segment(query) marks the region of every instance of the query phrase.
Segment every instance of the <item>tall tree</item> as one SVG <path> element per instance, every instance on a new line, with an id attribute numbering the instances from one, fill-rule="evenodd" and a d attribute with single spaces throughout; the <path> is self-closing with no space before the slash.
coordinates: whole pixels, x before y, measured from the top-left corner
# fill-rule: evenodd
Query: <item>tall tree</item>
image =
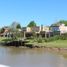
<path id="1" fill-rule="evenodd" d="M 28 27 L 32 27 L 36 26 L 36 25 L 35 21 L 31 21 L 28 25 Z"/>
<path id="2" fill-rule="evenodd" d="M 3 33 L 4 32 L 4 28 L 1 28 L 0 31 L 0 33 Z"/>
<path id="3" fill-rule="evenodd" d="M 10 27 L 14 30 L 16 30 L 16 28 L 19 23 L 15 21 L 11 24 L 12 25 Z"/>
<path id="4" fill-rule="evenodd" d="M 21 29 L 21 25 L 19 23 L 16 27 L 17 29 Z"/>
<path id="5" fill-rule="evenodd" d="M 51 25 L 52 26 L 57 26 L 61 24 L 65 24 L 66 27 L 67 25 L 67 20 L 61 20 Z"/>

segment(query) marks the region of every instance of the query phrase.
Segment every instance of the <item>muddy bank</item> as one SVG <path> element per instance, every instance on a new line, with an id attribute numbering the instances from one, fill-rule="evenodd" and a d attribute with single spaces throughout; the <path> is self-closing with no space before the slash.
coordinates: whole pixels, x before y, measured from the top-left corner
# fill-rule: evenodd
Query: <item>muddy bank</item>
<path id="1" fill-rule="evenodd" d="M 27 44 L 27 42 L 23 41 L 11 41 L 13 42 L 4 43 L 0 43 L 0 45 L 5 46 L 10 46 L 19 47 L 23 48 L 21 47 L 26 48 L 44 48 L 49 50 L 60 51 L 67 51 L 67 48 L 63 48 L 59 47 L 61 48 L 57 47 L 53 47 L 41 46 L 33 44 Z"/>

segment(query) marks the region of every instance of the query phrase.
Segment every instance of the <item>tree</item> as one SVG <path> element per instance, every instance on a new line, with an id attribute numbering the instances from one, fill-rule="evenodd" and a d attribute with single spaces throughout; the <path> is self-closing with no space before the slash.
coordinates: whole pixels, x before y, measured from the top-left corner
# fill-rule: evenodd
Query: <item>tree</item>
<path id="1" fill-rule="evenodd" d="M 36 26 L 36 25 L 35 21 L 31 21 L 28 25 L 28 27 L 32 27 Z"/>
<path id="2" fill-rule="evenodd" d="M 60 20 L 59 23 L 64 24 L 65 24 L 66 27 L 67 25 L 67 20 Z"/>
<path id="3" fill-rule="evenodd" d="M 0 31 L 0 33 L 3 33 L 4 32 L 4 28 L 1 28 Z"/>
<path id="4" fill-rule="evenodd" d="M 10 28 L 14 30 L 22 28 L 21 27 L 21 26 L 18 22 L 14 21 L 10 26 Z"/>
<path id="5" fill-rule="evenodd" d="M 52 26 L 59 26 L 61 24 L 65 24 L 66 27 L 67 25 L 67 20 L 61 20 L 51 25 Z"/>
<path id="6" fill-rule="evenodd" d="M 21 25 L 19 23 L 16 27 L 17 29 L 21 29 Z"/>

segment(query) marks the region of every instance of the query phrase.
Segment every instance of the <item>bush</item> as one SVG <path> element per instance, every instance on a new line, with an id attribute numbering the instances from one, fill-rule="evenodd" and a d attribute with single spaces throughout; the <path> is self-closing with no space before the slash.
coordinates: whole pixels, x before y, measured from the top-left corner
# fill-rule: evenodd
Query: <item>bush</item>
<path id="1" fill-rule="evenodd" d="M 53 37 L 49 38 L 45 38 L 45 42 L 49 42 L 53 41 Z"/>
<path id="2" fill-rule="evenodd" d="M 60 39 L 63 40 L 67 40 L 67 33 L 60 35 Z"/>
<path id="3" fill-rule="evenodd" d="M 56 36 L 48 38 L 45 38 L 45 42 L 49 42 L 57 40 L 61 39 L 60 38 L 60 36 L 56 35 Z"/>
<path id="4" fill-rule="evenodd" d="M 48 38 L 44 38 L 40 37 L 38 38 L 36 37 L 34 38 L 29 39 L 33 42 L 43 43 L 45 41 L 46 42 L 50 42 L 58 40 L 67 40 L 67 33 L 60 35 L 56 35 L 52 37 Z"/>
<path id="5" fill-rule="evenodd" d="M 45 38 L 45 42 L 49 42 L 59 40 L 67 40 L 67 33 L 60 35 L 53 36 L 55 37 Z"/>
<path id="6" fill-rule="evenodd" d="M 57 35 L 52 38 L 55 40 L 59 40 L 61 38 L 59 37 L 61 36 Z"/>
<path id="7" fill-rule="evenodd" d="M 37 41 L 38 43 L 42 43 L 43 42 L 42 38 L 38 38 Z"/>

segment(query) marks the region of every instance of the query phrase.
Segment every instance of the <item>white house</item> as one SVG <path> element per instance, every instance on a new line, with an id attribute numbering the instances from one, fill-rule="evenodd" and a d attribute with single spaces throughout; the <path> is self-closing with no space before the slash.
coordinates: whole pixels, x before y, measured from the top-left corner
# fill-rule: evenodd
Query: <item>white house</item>
<path id="1" fill-rule="evenodd" d="M 22 30 L 24 32 L 31 32 L 31 28 L 29 27 L 23 27 Z"/>
<path id="2" fill-rule="evenodd" d="M 67 26 L 64 25 L 66 24 L 61 24 L 59 27 L 59 29 L 61 34 L 66 33 L 67 33 Z"/>
<path id="3" fill-rule="evenodd" d="M 64 25 L 66 24 L 61 24 L 57 26 L 51 26 L 51 31 L 56 32 L 54 31 L 59 32 L 61 33 L 59 34 L 62 34 L 67 33 L 67 26 Z"/>

